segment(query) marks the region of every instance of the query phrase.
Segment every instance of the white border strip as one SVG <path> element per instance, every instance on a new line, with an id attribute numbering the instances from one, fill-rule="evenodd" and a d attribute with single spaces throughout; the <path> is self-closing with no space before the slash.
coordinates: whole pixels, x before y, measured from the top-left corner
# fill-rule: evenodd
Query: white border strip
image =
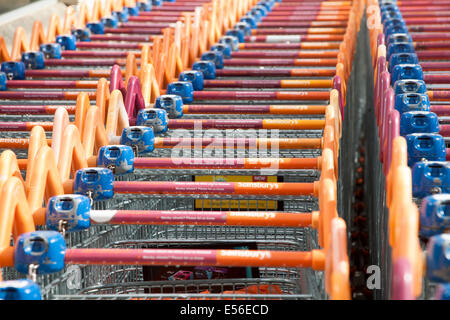
<path id="1" fill-rule="evenodd" d="M 17 20 L 23 17 L 31 15 L 35 15 L 37 11 L 44 8 L 50 6 L 55 5 L 60 1 L 56 0 L 41 0 L 22 7 L 8 12 L 4 14 L 0 15 L 0 26 L 4 25 Z"/>

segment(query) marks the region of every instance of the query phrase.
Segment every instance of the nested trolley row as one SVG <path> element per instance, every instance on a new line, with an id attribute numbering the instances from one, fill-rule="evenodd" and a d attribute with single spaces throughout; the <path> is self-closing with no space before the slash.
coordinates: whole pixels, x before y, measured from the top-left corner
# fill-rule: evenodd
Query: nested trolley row
<path id="1" fill-rule="evenodd" d="M 39 22 L 35 24 L 31 43 L 27 43 L 24 30 L 18 29 L 10 60 L 3 63 L 2 117 L 0 147 L 8 149 L 1 154 L 2 182 L 2 249 L 1 260 L 4 280 L 17 279 L 24 273 L 39 284 L 43 298 L 71 299 L 128 298 L 150 299 L 283 298 L 289 299 L 350 298 L 345 222 L 338 217 L 336 206 L 337 161 L 340 149 L 341 121 L 357 32 L 363 8 L 360 1 L 194 1 L 164 2 L 150 10 L 149 2 L 119 1 L 95 1 L 93 10 L 84 2 L 77 12 L 69 8 L 62 28 L 57 17 L 52 17 L 53 28 L 46 38 Z M 20 285 L 6 281 L 4 286 L 21 297 Z M 288 20 L 297 15 L 305 16 L 301 23 Z M 13 247 L 8 241 L 15 224 Z"/>
<path id="2" fill-rule="evenodd" d="M 446 25 L 441 23 L 448 21 L 448 4 L 444 1 L 410 1 L 406 4 L 393 1 L 379 1 L 379 10 L 371 11 L 371 17 L 380 23 L 371 30 L 372 55 L 375 73 L 375 115 L 377 122 L 380 147 L 380 158 L 386 178 L 386 197 L 380 207 L 387 207 L 389 243 L 392 253 L 382 252 L 388 258 L 385 267 L 391 271 L 387 280 L 390 285 L 385 296 L 395 299 L 408 299 L 425 298 L 448 299 L 449 282 L 448 237 L 448 220 L 446 216 L 448 200 L 447 189 L 448 163 L 447 138 L 448 88 L 449 82 Z M 375 1 L 370 5 L 378 7 Z"/>

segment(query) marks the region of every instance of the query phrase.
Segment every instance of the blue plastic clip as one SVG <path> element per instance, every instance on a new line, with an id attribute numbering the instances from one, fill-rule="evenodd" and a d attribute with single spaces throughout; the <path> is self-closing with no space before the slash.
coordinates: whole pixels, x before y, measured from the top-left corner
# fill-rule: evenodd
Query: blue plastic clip
<path id="1" fill-rule="evenodd" d="M 396 95 L 408 93 L 426 94 L 427 92 L 426 86 L 424 81 L 422 80 L 408 79 L 402 79 L 404 80 L 399 80 L 394 83 L 394 90 Z"/>
<path id="2" fill-rule="evenodd" d="M 423 80 L 423 73 L 422 68 L 420 65 L 416 64 L 399 64 L 394 67 L 392 73 L 391 82 L 392 86 L 397 80 L 407 79 L 410 79 Z"/>
<path id="3" fill-rule="evenodd" d="M 14 265 L 17 271 L 21 273 L 28 274 L 30 265 L 36 265 L 36 274 L 49 274 L 61 271 L 64 267 L 64 259 L 66 248 L 64 237 L 60 233 L 53 231 L 35 231 L 20 235 L 15 246 L 14 259 Z"/>
<path id="4" fill-rule="evenodd" d="M 243 17 L 242 17 L 240 21 L 242 22 L 246 22 L 250 27 L 252 29 L 258 28 L 257 27 L 257 23 L 256 19 L 252 16 L 251 15 L 247 15 Z"/>
<path id="5" fill-rule="evenodd" d="M 447 284 L 441 284 L 436 287 L 435 296 L 434 295 L 434 300 L 450 300 L 450 283 L 445 283 Z"/>
<path id="6" fill-rule="evenodd" d="M 219 43 L 224 44 L 230 45 L 232 51 L 238 51 L 239 49 L 239 40 L 237 37 L 229 35 L 225 36 L 224 36 L 219 39 Z"/>
<path id="7" fill-rule="evenodd" d="M 407 142 L 408 156 L 408 166 L 411 167 L 417 162 L 425 160 L 430 161 L 446 161 L 446 151 L 444 138 L 438 134 L 416 133 L 418 134 L 410 134 L 405 137 Z"/>
<path id="8" fill-rule="evenodd" d="M 402 16 L 399 10 L 387 10 L 383 12 L 382 11 L 381 17 L 381 21 L 383 22 L 390 19 L 401 19 L 402 17 Z"/>
<path id="9" fill-rule="evenodd" d="M 91 31 L 90 29 L 86 27 L 85 29 L 78 29 L 72 30 L 72 35 L 75 37 L 76 41 L 84 41 L 86 42 L 91 41 Z M 65 50 L 76 50 L 74 49 L 66 49 L 62 48 Z"/>
<path id="10" fill-rule="evenodd" d="M 386 3 L 382 3 L 381 1 L 380 6 L 380 12 L 382 13 L 388 11 L 399 11 L 398 8 L 398 6 L 394 3 L 390 2 Z"/>
<path id="11" fill-rule="evenodd" d="M 261 13 L 262 17 L 263 17 L 267 16 L 268 12 L 267 8 L 265 6 L 261 5 L 258 5 L 254 6 L 251 10 L 251 12 L 255 11 L 259 11 Z"/>
<path id="12" fill-rule="evenodd" d="M 139 14 L 139 6 L 134 6 L 136 7 L 126 7 L 126 8 L 128 11 L 129 16 L 138 16 Z"/>
<path id="13" fill-rule="evenodd" d="M 232 29 L 233 30 L 228 30 L 226 33 L 227 36 L 232 36 L 237 38 L 239 42 L 239 43 L 243 43 L 245 40 L 245 35 L 243 31 L 242 30 Z"/>
<path id="14" fill-rule="evenodd" d="M 44 55 L 42 52 L 38 51 L 36 52 L 26 52 L 22 54 L 22 56 L 21 60 L 24 64 L 27 69 L 44 69 L 45 66 L 44 61 Z"/>
<path id="15" fill-rule="evenodd" d="M 427 245 L 427 254 L 426 263 L 427 269 L 426 273 L 428 279 L 433 282 L 446 283 L 450 282 L 450 233 L 444 233 L 430 238 Z"/>
<path id="16" fill-rule="evenodd" d="M 400 135 L 404 136 L 409 134 L 416 133 L 439 133 L 439 121 L 438 116 L 432 112 L 414 111 L 406 112 L 401 114 L 400 125 Z"/>
<path id="17" fill-rule="evenodd" d="M 40 51 L 43 52 L 45 59 L 61 59 L 62 54 L 61 45 L 57 43 L 52 43 L 48 44 L 44 44 L 40 45 Z"/>
<path id="18" fill-rule="evenodd" d="M 198 61 L 193 63 L 192 70 L 201 71 L 204 79 L 211 80 L 216 78 L 216 68 L 214 62 L 210 61 Z"/>
<path id="19" fill-rule="evenodd" d="M 388 19 L 382 22 L 385 31 L 388 28 L 395 26 L 406 27 L 406 25 L 403 19 L 401 18 L 391 18 L 393 19 Z M 409 33 L 407 32 L 401 32 L 404 33 Z M 386 36 L 388 36 L 393 33 L 390 33 L 390 34 Z"/>
<path id="20" fill-rule="evenodd" d="M 122 11 L 113 11 L 112 14 L 118 21 L 123 22 L 128 22 L 128 18 L 129 16 L 128 11 L 125 7 Z"/>
<path id="21" fill-rule="evenodd" d="M 177 118 L 181 118 L 183 115 L 183 102 L 181 97 L 177 95 L 162 95 L 158 97 L 157 96 L 154 107 L 166 110 L 168 117 L 172 119 Z"/>
<path id="22" fill-rule="evenodd" d="M 9 62 L 3 62 L 1 65 L 0 71 L 5 73 L 7 77 L 8 80 L 24 80 L 25 78 L 25 66 L 23 62 L 7 61 Z"/>
<path id="23" fill-rule="evenodd" d="M 265 7 L 268 12 L 271 12 L 272 11 L 272 7 L 275 5 L 275 1 L 271 0 L 263 0 L 265 1 L 261 1 L 257 4 L 260 5 L 261 5 Z"/>
<path id="24" fill-rule="evenodd" d="M 204 53 L 203 53 L 201 57 L 201 60 L 204 61 L 210 61 L 214 62 L 216 69 L 223 69 L 224 65 L 224 57 L 221 51 L 208 51 Z"/>
<path id="25" fill-rule="evenodd" d="M 7 77 L 5 73 L 4 72 L 0 72 L 0 91 L 3 91 L 7 90 Z"/>
<path id="26" fill-rule="evenodd" d="M 249 24 L 245 22 L 239 22 L 234 25 L 234 29 L 243 31 L 245 35 L 251 35 L 252 31 L 251 32 L 251 28 Z"/>
<path id="27" fill-rule="evenodd" d="M 120 142 L 121 144 L 130 146 L 133 148 L 135 155 L 148 153 L 154 151 L 154 143 L 155 137 L 153 129 L 148 127 L 142 126 L 132 126 L 124 129 L 121 136 Z"/>
<path id="28" fill-rule="evenodd" d="M 148 2 L 139 2 L 137 3 L 139 10 L 139 11 L 148 12 L 152 11 L 152 2 L 150 1 Z"/>
<path id="29" fill-rule="evenodd" d="M 425 237 L 430 237 L 442 233 L 450 229 L 450 194 L 436 194 L 425 197 L 422 201 L 420 211 L 420 234 Z"/>
<path id="30" fill-rule="evenodd" d="M 423 198 L 430 195 L 440 193 L 446 193 L 450 191 L 450 164 L 448 164 L 444 161 L 421 161 L 415 163 L 412 170 L 413 196 L 419 198 Z"/>
<path id="31" fill-rule="evenodd" d="M 390 58 L 393 54 L 404 53 L 415 53 L 414 45 L 412 43 L 408 42 L 395 42 L 397 43 L 392 43 L 387 46 L 387 52 L 386 54 L 389 62 Z"/>
<path id="32" fill-rule="evenodd" d="M 94 167 L 92 168 L 86 168 L 78 170 L 76 173 L 73 186 L 73 192 L 76 194 L 87 195 L 93 200 L 105 200 L 113 198 L 113 181 L 114 179 L 112 171 L 106 168 Z"/>
<path id="33" fill-rule="evenodd" d="M 188 81 L 192 83 L 194 91 L 199 91 L 203 90 L 204 86 L 203 72 L 195 70 L 191 70 L 189 71 L 185 71 L 180 73 L 178 81 Z"/>
<path id="34" fill-rule="evenodd" d="M 252 9 L 246 15 L 246 16 L 250 16 L 254 18 L 257 23 L 261 22 L 263 17 L 263 16 L 260 10 Z"/>
<path id="35" fill-rule="evenodd" d="M 430 102 L 427 94 L 411 93 L 400 94 L 396 95 L 395 100 L 395 109 L 399 111 L 400 114 L 411 111 L 430 111 Z"/>
<path id="36" fill-rule="evenodd" d="M 193 87 L 191 82 L 185 81 L 176 81 L 178 82 L 173 82 L 168 85 L 167 90 L 167 94 L 173 94 L 177 95 L 181 97 L 183 101 L 183 103 L 189 103 L 193 102 L 193 96 L 194 92 Z"/>
<path id="37" fill-rule="evenodd" d="M 26 279 L 21 279 L 17 280 L 13 280 L 5 281 L 0 282 L 0 301 L 5 300 L 42 300 L 39 285 L 30 280 Z"/>
<path id="38" fill-rule="evenodd" d="M 90 22 L 92 23 L 87 23 L 86 26 L 91 32 L 93 34 L 104 34 L 104 24 L 101 22 Z"/>
<path id="39" fill-rule="evenodd" d="M 61 232 L 63 227 L 65 232 L 81 231 L 90 227 L 90 220 L 89 215 L 91 208 L 91 202 L 88 196 L 72 194 L 65 195 L 62 195 L 51 197 L 47 205 L 46 212 L 46 225 L 51 230 Z"/>
<path id="40" fill-rule="evenodd" d="M 218 51 L 222 53 L 224 57 L 224 59 L 230 59 L 231 57 L 232 49 L 231 51 L 231 46 L 228 44 L 223 43 L 219 43 L 212 46 L 210 47 L 211 51 Z"/>
<path id="41" fill-rule="evenodd" d="M 76 50 L 76 44 L 77 38 L 73 35 L 62 35 L 56 37 L 56 43 L 60 44 L 62 50 Z"/>
<path id="42" fill-rule="evenodd" d="M 116 175 L 120 175 L 125 174 L 132 173 L 134 169 L 134 158 L 135 158 L 133 150 L 130 146 L 124 145 L 108 145 L 101 147 L 98 153 L 97 166 L 102 167 L 108 168 Z"/>
<path id="43" fill-rule="evenodd" d="M 412 38 L 410 34 L 408 33 L 396 33 L 388 36 L 386 40 L 387 45 L 398 43 L 412 43 Z"/>
<path id="44" fill-rule="evenodd" d="M 115 29 L 118 28 L 118 22 L 117 16 L 108 16 L 110 17 L 105 17 L 101 19 L 101 21 L 105 27 L 111 28 Z"/>
<path id="45" fill-rule="evenodd" d="M 168 118 L 166 110 L 158 108 L 149 108 L 147 109 L 143 109 L 139 111 L 137 116 L 136 123 L 137 126 L 143 126 L 152 128 L 155 134 L 161 134 L 167 132 L 168 128 Z"/>
<path id="46" fill-rule="evenodd" d="M 407 33 L 408 31 L 408 29 L 406 25 L 394 24 L 387 27 L 385 29 L 385 36 L 388 36 L 395 33 Z"/>

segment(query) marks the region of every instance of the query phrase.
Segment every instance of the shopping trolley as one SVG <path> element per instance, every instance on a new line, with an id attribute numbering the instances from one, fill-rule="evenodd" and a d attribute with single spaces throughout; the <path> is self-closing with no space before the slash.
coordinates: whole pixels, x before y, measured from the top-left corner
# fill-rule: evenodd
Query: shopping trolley
<path id="1" fill-rule="evenodd" d="M 372 53 L 375 69 L 375 111 L 379 130 L 380 146 L 380 158 L 383 162 L 387 188 L 386 205 L 389 211 L 389 243 L 392 249 L 392 275 L 391 298 L 397 299 L 432 298 L 436 283 L 448 282 L 448 262 L 443 251 L 448 237 L 445 232 L 447 222 L 443 215 L 445 208 L 446 143 L 444 137 L 446 133 L 445 117 L 437 117 L 445 114 L 446 106 L 437 104 L 446 100 L 446 54 L 441 52 L 440 48 L 445 48 L 445 35 L 440 35 L 447 27 L 435 25 L 446 17 L 445 11 L 436 14 L 433 10 L 447 6 L 443 3 L 436 2 L 422 11 L 423 3 L 415 2 L 407 4 L 380 3 L 379 21 L 384 27 L 384 35 L 381 28 L 373 31 L 371 35 Z M 426 251 L 426 271 L 422 270 L 425 262 L 421 255 L 422 250 Z M 438 291 L 437 299 L 443 298 L 443 285 Z M 418 230 L 420 216 L 420 243 Z M 417 206 L 421 208 L 420 215 Z M 411 280 L 406 281 L 408 275 Z"/>
<path id="2" fill-rule="evenodd" d="M 280 187 L 285 190 L 280 192 L 280 195 L 286 195 L 290 196 L 293 191 L 289 191 L 287 187 L 287 189 L 283 188 L 283 186 L 288 187 L 289 183 L 283 184 L 270 183 L 264 184 L 251 184 L 249 188 L 245 189 L 239 189 L 239 188 L 244 186 L 242 186 L 230 183 L 226 183 L 221 185 L 219 183 L 214 184 L 210 184 L 210 188 L 216 189 L 216 193 L 219 189 L 220 193 L 222 193 L 221 188 L 226 185 L 235 187 L 232 193 L 237 193 L 242 192 L 242 194 L 246 195 L 250 192 L 252 192 L 256 195 L 261 194 L 261 191 L 257 191 L 254 187 L 258 188 L 262 186 L 265 188 L 266 187 L 270 187 L 270 188 L 274 187 L 278 185 L 277 189 Z M 211 189 L 210 191 L 197 187 L 202 185 L 199 183 L 185 183 L 177 184 L 169 182 L 169 183 L 165 184 L 166 187 L 169 186 L 171 187 L 163 192 L 175 192 L 177 193 L 176 197 L 180 198 L 180 192 L 182 193 L 193 193 L 191 192 L 211 193 Z M 143 206 L 147 208 L 150 206 L 150 207 L 154 207 L 156 203 L 153 199 L 146 199 L 149 197 L 143 197 L 143 199 L 135 199 L 127 197 L 127 199 L 122 199 L 119 201 L 117 201 L 116 205 L 117 205 L 121 204 L 122 206 L 127 203 L 131 203 L 134 205 Z M 147 187 L 151 186 L 151 182 L 146 181 L 139 184 L 138 182 L 128 181 L 117 181 L 116 183 L 115 181 L 116 187 L 116 191 L 123 192 L 133 192 L 133 190 L 129 189 L 133 184 L 139 188 L 143 186 Z M 139 229 L 134 228 L 132 232 L 126 229 L 124 229 L 128 231 L 123 232 L 123 229 L 117 229 L 121 235 L 134 235 L 131 237 L 136 237 L 140 238 L 137 234 L 141 231 L 136 231 Z M 194 184 L 197 188 L 196 190 L 192 189 L 185 189 L 185 192 L 183 192 L 179 187 L 182 185 L 188 186 L 186 185 L 194 186 Z M 342 233 L 337 233 L 336 236 L 339 237 L 340 241 L 336 241 L 336 242 L 337 243 L 332 246 L 337 246 L 341 249 L 343 248 L 339 246 L 343 243 L 341 239 L 343 235 Z M 334 137 L 331 137 L 331 141 L 328 145 L 330 149 L 335 149 L 335 142 Z M 331 154 L 327 158 L 331 160 L 328 162 L 334 165 L 335 159 L 332 151 L 330 150 Z M 99 205 L 102 207 L 111 209 L 111 207 L 107 207 L 115 204 L 110 201 L 109 202 L 102 204 Z M 336 230 L 340 230 L 339 232 L 343 231 L 342 230 L 342 223 L 339 227 L 339 221 L 338 223 L 336 219 L 335 225 L 336 223 Z M 177 203 L 178 207 L 185 208 L 185 204 L 183 204 L 183 199 L 182 199 Z M 147 192 L 155 193 L 154 192 L 158 193 L 161 191 L 158 191 L 152 187 L 149 189 L 147 189 Z M 330 131 L 329 135 L 334 135 L 333 130 L 335 130 L 331 124 L 329 127 L 331 131 Z M 273 95 L 260 95 L 257 93 L 253 94 L 256 96 L 261 96 L 265 97 L 269 96 L 271 98 L 275 96 Z M 43 131 L 40 129 L 33 130 L 36 132 L 40 131 L 41 139 L 45 139 L 42 134 Z M 337 122 L 337 112 L 336 112 L 334 117 L 332 121 L 330 122 L 335 123 Z M 163 236 L 163 237 L 177 240 L 183 240 L 176 237 L 174 238 L 171 236 Z M 303 186 L 301 183 L 299 183 L 290 186 L 294 186 L 300 188 Z M 32 163 L 32 161 L 30 158 L 30 152 L 28 155 L 28 159 L 27 164 Z M 329 108 L 330 112 L 327 114 L 330 114 L 334 112 L 332 111 L 337 109 L 335 108 Z M 114 239 L 107 240 L 103 239 L 103 243 L 109 242 L 111 240 L 116 241 L 117 239 L 112 240 Z M 204 97 L 211 97 L 211 93 L 210 91 L 208 96 L 208 94 L 204 95 Z M 167 203 L 162 202 L 162 206 L 166 207 Z M 221 254 L 227 254 L 226 250 L 223 252 L 218 252 Z M 197 94 L 196 98 L 200 98 L 201 100 L 201 95 Z M 328 95 L 321 95 L 325 97 L 330 97 L 329 92 Z M 239 230 L 238 234 L 242 234 L 243 230 Z M 86 97 L 89 97 L 86 95 L 84 95 L 84 101 L 86 101 Z M 221 240 L 221 241 L 225 242 L 227 240 L 226 238 Z M 141 243 L 136 245 L 141 246 L 143 245 L 143 244 L 140 240 Z M 157 234 L 162 234 L 162 231 L 158 231 Z M 231 193 L 229 191 L 225 191 L 225 194 Z M 153 245 L 150 243 L 145 244 L 149 246 Z M 182 95 L 182 97 L 186 99 L 187 101 L 187 97 Z M 31 144 L 31 138 L 28 142 L 28 144 Z M 170 91 L 170 85 L 169 83 L 168 91 Z M 330 171 L 333 172 L 332 175 L 334 175 L 334 174 L 334 169 Z M 198 235 L 198 232 L 193 231 L 195 232 L 193 233 Z M 325 129 L 325 135 L 327 135 L 326 133 L 327 131 L 325 127 Z M 295 191 L 294 193 L 295 195 L 299 192 Z M 196 93 L 194 92 L 193 94 L 195 98 Z M 23 139 L 22 142 L 27 143 Z M 245 241 L 250 240 L 248 239 L 244 239 Z M 97 273 L 93 271 L 92 274 L 93 274 Z M 166 196 L 164 196 L 164 198 L 169 198 Z M 307 260 L 309 261 L 309 260 L 308 256 L 306 260 Z M 106 235 L 108 232 L 103 233 Z M 276 95 L 277 98 L 280 95 Z M 128 115 L 131 117 L 130 113 Z M 141 189 L 139 192 L 143 191 Z M 307 266 L 309 262 L 306 263 Z M 328 184 L 331 182 L 332 183 L 330 180 Z M 203 233 L 201 232 L 200 232 L 201 235 Z M 325 139 L 325 141 L 329 141 L 327 140 Z M 153 184 L 153 186 L 157 186 L 155 185 Z M 272 84 L 270 85 L 273 85 L 273 81 Z M 207 93 L 207 91 L 204 92 Z M 233 95 L 230 96 L 233 97 Z M 175 232 L 178 233 L 178 231 Z M 247 233 L 246 230 L 245 233 Z M 273 254 L 276 255 L 276 253 Z M 35 127 L 38 128 L 40 127 Z M 80 164 L 75 164 L 78 165 Z M 177 187 L 175 188 L 172 187 Z M 100 231 L 99 234 L 101 233 Z M 130 252 L 132 251 L 127 251 Z M 319 260 L 320 262 L 320 257 Z M 112 272 L 115 273 L 117 272 Z"/>

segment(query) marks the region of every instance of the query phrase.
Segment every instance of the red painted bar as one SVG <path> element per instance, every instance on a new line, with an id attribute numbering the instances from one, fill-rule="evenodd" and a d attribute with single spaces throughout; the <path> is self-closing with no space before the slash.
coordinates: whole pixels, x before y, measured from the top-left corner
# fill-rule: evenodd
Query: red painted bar
<path id="1" fill-rule="evenodd" d="M 151 24 L 146 22 L 132 21 L 130 22 L 124 22 L 120 24 L 120 27 L 127 28 L 164 28 L 169 26 L 170 24 L 171 23 L 161 22 L 152 22 Z M 177 21 L 176 19 L 174 22 Z"/>
<path id="2" fill-rule="evenodd" d="M 450 17 L 441 17 L 443 18 L 435 17 L 432 17 L 428 18 L 405 18 L 403 19 L 407 25 L 415 25 L 434 24 L 449 24 L 450 22 Z M 448 30 L 448 26 L 441 26 L 445 29 Z M 426 29 L 422 29 L 419 31 L 426 31 Z"/>
<path id="3" fill-rule="evenodd" d="M 103 264 L 112 265 L 116 264 L 123 265 L 206 265 L 214 265 L 217 263 L 216 250 L 208 250 L 170 249 L 126 249 L 67 249 L 65 253 L 65 264 L 90 264 L 99 265 Z"/>
<path id="4" fill-rule="evenodd" d="M 76 88 L 78 81 L 60 80 L 7 80 L 7 88 L 59 88 L 63 89 L 72 88 Z M 92 81 L 95 85 L 98 81 Z"/>
<path id="5" fill-rule="evenodd" d="M 230 120 L 220 119 L 201 120 L 189 119 L 184 120 L 182 119 L 170 119 L 168 122 L 169 129 L 188 129 L 190 130 L 195 129 L 198 125 L 202 130 L 211 129 L 234 129 L 238 128 L 243 129 L 264 129 L 263 120 L 259 119 L 247 119 L 243 121 L 239 119 L 228 119 Z"/>
<path id="6" fill-rule="evenodd" d="M 296 69 L 220 69 L 216 70 L 216 77 L 227 77 L 232 76 L 241 77 L 245 76 L 276 77 L 286 76 L 295 77 L 311 77 L 316 76 L 327 77 L 331 77 L 335 75 L 335 68 L 323 69 L 303 69 L 300 68 Z"/>
<path id="7" fill-rule="evenodd" d="M 125 65 L 125 61 L 124 59 L 120 60 L 112 58 L 109 59 L 107 58 L 103 59 L 47 59 L 44 63 L 48 66 L 111 66 L 115 64 L 124 65 Z"/>
<path id="8" fill-rule="evenodd" d="M 194 91 L 194 100 L 328 100 L 330 96 L 330 92 L 310 91 L 288 91 L 284 92 L 282 91 L 278 92 L 274 91 Z"/>
<path id="9" fill-rule="evenodd" d="M 28 131 L 28 127 L 26 122 L 14 122 L 0 121 L 0 130 L 3 131 Z"/>
<path id="10" fill-rule="evenodd" d="M 316 114 L 322 115 L 325 113 L 326 105 L 185 105 L 183 108 L 183 112 L 187 114 L 234 114 L 238 113 L 243 114 L 281 114 L 285 115 Z"/>
<path id="11" fill-rule="evenodd" d="M 117 34 L 119 35 L 91 35 L 91 40 L 94 41 L 119 41 L 138 42 L 150 42 L 152 38 L 151 36 L 141 35 L 123 35 Z"/>
<path id="12" fill-rule="evenodd" d="M 78 91 L 60 91 L 56 92 L 52 91 L 0 91 L 0 99 L 4 100 L 7 99 L 14 100 L 21 99 L 19 100 L 26 99 L 51 100 L 75 100 L 80 92 Z M 90 91 L 89 90 L 88 94 L 91 99 L 96 97 L 96 92 Z"/>
<path id="13" fill-rule="evenodd" d="M 245 47 L 247 47 L 247 43 L 262 42 L 273 44 L 278 42 L 281 43 L 288 41 L 294 43 L 299 43 L 307 41 L 308 42 L 315 42 L 342 41 L 343 39 L 343 35 L 321 35 L 315 34 L 313 35 L 284 35 L 250 36 L 246 36 L 244 40 L 246 41 Z"/>
<path id="14" fill-rule="evenodd" d="M 421 62 L 420 65 L 421 65 L 423 70 L 426 71 L 449 71 L 450 69 L 450 62 Z"/>
<path id="15" fill-rule="evenodd" d="M 5 114 L 54 114 L 57 108 L 64 108 L 71 114 L 75 113 L 76 105 L 71 106 L 65 105 L 6 105 L 0 104 L 0 113 Z"/>
<path id="16" fill-rule="evenodd" d="M 157 35 L 161 34 L 163 27 L 157 27 L 153 28 L 149 27 L 145 28 L 134 28 L 128 27 L 130 28 L 116 28 L 118 29 L 112 28 L 105 28 L 105 34 L 144 34 Z"/>
<path id="17" fill-rule="evenodd" d="M 236 58 L 236 59 L 225 60 L 224 63 L 225 66 L 315 66 L 313 67 L 322 66 L 336 66 L 337 63 L 337 59 L 276 59 L 240 59 Z"/>
<path id="18" fill-rule="evenodd" d="M 445 137 L 449 137 L 450 135 L 450 125 L 440 125 L 439 128 L 439 134 Z"/>
<path id="19" fill-rule="evenodd" d="M 450 74 L 425 74 L 424 77 L 424 81 L 428 84 L 438 84 L 436 83 L 443 84 L 450 83 Z"/>
<path id="20" fill-rule="evenodd" d="M 176 182 L 172 181 L 168 182 L 164 181 L 117 181 L 113 182 L 113 193 L 153 194 L 215 194 L 238 195 L 279 195 L 290 196 L 314 195 L 314 183 L 273 183 L 261 182 L 257 183 L 225 182 Z"/>
<path id="21" fill-rule="evenodd" d="M 450 39 L 450 34 L 446 33 L 425 32 L 420 31 L 421 26 L 410 26 L 412 27 L 408 27 L 408 28 L 410 32 L 409 32 L 414 42 L 415 41 L 437 41 L 441 42 Z"/>
<path id="22" fill-rule="evenodd" d="M 430 100 L 450 100 L 450 91 L 448 90 L 441 90 L 439 91 L 430 91 L 428 92 L 432 94 L 431 95 Z"/>
<path id="23" fill-rule="evenodd" d="M 441 50 L 431 50 L 427 51 L 418 51 L 416 52 L 419 59 L 420 60 L 432 60 L 430 59 L 437 60 L 445 60 L 449 58 L 450 58 L 450 53 L 449 51 Z"/>
<path id="24" fill-rule="evenodd" d="M 171 148 L 175 147 L 182 148 L 201 148 L 205 147 L 212 148 L 227 148 L 227 149 L 256 147 L 262 145 L 265 147 L 269 147 L 276 145 L 277 148 L 285 150 L 298 149 L 321 149 L 322 139 L 318 138 L 300 138 L 296 139 L 284 138 L 270 139 L 246 138 L 192 138 L 188 137 L 178 138 L 172 138 L 155 138 L 155 148 Z"/>
<path id="25" fill-rule="evenodd" d="M 276 22 L 264 21 L 264 20 L 258 24 L 258 28 L 280 28 L 285 27 L 289 28 L 302 27 L 308 27 L 306 28 L 313 27 L 345 27 L 347 26 L 347 22 L 343 21 L 296 21 L 280 22 Z"/>
<path id="26" fill-rule="evenodd" d="M 439 116 L 450 116 L 450 105 L 431 105 L 430 111 L 435 113 Z"/>
<path id="27" fill-rule="evenodd" d="M 315 251 L 277 251 L 255 250 L 222 250 L 200 249 L 120 249 L 116 248 L 101 249 L 93 248 L 83 249 L 78 248 L 74 249 L 66 249 L 64 256 L 64 264 L 110 265 L 155 265 L 162 266 L 173 265 L 178 266 L 182 265 L 187 266 L 217 266 L 240 267 L 280 267 L 303 268 L 310 268 L 321 269 L 314 265 L 315 259 Z"/>
<path id="28" fill-rule="evenodd" d="M 70 77 L 79 78 L 90 77 L 91 75 L 90 71 L 88 70 L 58 70 L 52 69 L 44 70 L 46 69 L 37 70 L 33 70 L 29 69 L 25 71 L 25 76 L 28 77 L 43 77 L 41 78 L 50 77 Z"/>
<path id="29" fill-rule="evenodd" d="M 292 58 L 336 58 L 339 51 L 311 50 L 303 50 L 301 51 L 238 51 L 232 53 L 232 58 Z"/>
<path id="30" fill-rule="evenodd" d="M 242 43 L 240 45 L 240 49 L 243 50 L 296 50 L 309 49 L 307 50 L 314 49 L 339 49 L 339 43 L 328 42 L 324 42 L 312 40 L 307 40 L 312 42 L 303 41 L 290 43 L 264 43 L 266 42 Z"/>
<path id="31" fill-rule="evenodd" d="M 299 14 L 301 12 L 292 12 L 292 15 L 274 15 L 266 16 L 263 21 L 272 22 L 278 22 L 293 21 L 297 21 L 299 20 L 299 16 L 295 14 Z M 347 22 L 348 20 L 348 15 L 331 15 L 329 16 L 323 16 L 319 19 L 315 17 L 301 17 L 301 20 L 305 21 L 309 21 L 309 22 L 318 20 L 319 21 L 343 21 Z"/>
<path id="32" fill-rule="evenodd" d="M 427 17 L 425 18 L 432 17 L 450 17 L 450 14 L 449 7 L 447 7 L 443 10 L 439 10 L 421 11 L 403 11 L 402 9 L 402 17 L 404 18 L 408 18 Z"/>
<path id="33" fill-rule="evenodd" d="M 87 48 L 85 49 L 98 48 L 106 48 L 117 49 L 130 50 L 137 49 L 141 48 L 139 43 L 119 43 L 115 42 L 113 43 L 97 41 L 89 41 L 91 42 L 84 41 L 80 41 L 82 42 L 77 42 L 76 45 L 78 49 L 82 49 Z"/>
<path id="34" fill-rule="evenodd" d="M 336 32 L 330 32 L 330 30 L 317 30 L 320 28 L 315 28 L 313 29 L 317 29 L 314 31 L 309 28 L 281 28 L 283 29 L 277 28 L 262 28 L 258 29 L 254 29 L 252 33 L 252 34 L 257 35 L 288 35 L 292 34 L 295 35 L 318 34 L 344 34 L 345 32 L 345 28 L 332 28 L 333 29 L 338 29 L 334 31 Z M 330 29 L 330 28 L 326 28 L 326 29 Z"/>
<path id="35" fill-rule="evenodd" d="M 164 15 L 144 16 L 130 16 L 128 20 L 128 21 L 133 22 L 151 22 L 168 23 L 172 23 L 177 21 L 181 18 L 179 14 L 175 16 L 173 15 Z"/>
<path id="36" fill-rule="evenodd" d="M 205 80 L 204 83 L 205 88 L 281 88 L 282 84 L 281 80 Z"/>
<path id="37" fill-rule="evenodd" d="M 102 50 L 104 51 L 98 50 L 81 51 L 77 50 L 78 51 L 72 50 L 64 50 L 66 51 L 62 51 L 62 56 L 65 58 L 70 58 L 74 57 L 81 58 L 83 57 L 88 58 L 94 58 L 92 57 L 99 58 L 126 58 L 128 54 L 129 53 L 140 54 L 140 52 L 138 51 L 124 51 Z"/>
<path id="38" fill-rule="evenodd" d="M 271 107 L 270 105 L 189 105 L 184 107 L 188 108 L 186 109 L 187 113 L 207 113 L 205 114 L 212 113 L 240 113 L 261 114 L 265 114 L 270 113 Z"/>
<path id="39" fill-rule="evenodd" d="M 415 49 L 421 51 L 426 50 L 445 49 L 450 49 L 450 42 L 435 41 L 432 42 L 415 42 L 414 45 Z"/>
<path id="40" fill-rule="evenodd" d="M 147 169 L 150 168 L 167 168 L 188 167 L 192 169 L 199 168 L 199 169 L 210 168 L 218 168 L 241 169 L 245 168 L 245 158 L 148 158 L 136 157 L 134 163 L 134 167 L 138 169 L 143 168 Z"/>

